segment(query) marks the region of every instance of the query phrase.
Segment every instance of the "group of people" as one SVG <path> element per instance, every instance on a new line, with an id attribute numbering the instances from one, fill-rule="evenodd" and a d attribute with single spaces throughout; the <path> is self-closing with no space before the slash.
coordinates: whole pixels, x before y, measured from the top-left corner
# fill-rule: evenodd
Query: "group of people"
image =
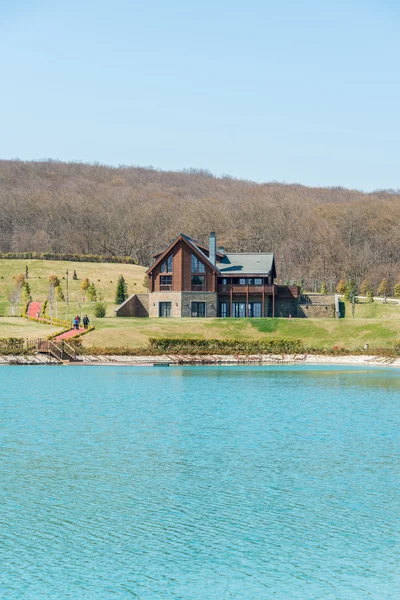
<path id="1" fill-rule="evenodd" d="M 78 314 L 74 319 L 73 322 L 74 328 L 75 330 L 79 330 L 80 326 L 81 318 Z M 87 315 L 85 315 L 82 320 L 84 328 L 84 329 L 88 329 L 89 323 L 89 319 Z"/>

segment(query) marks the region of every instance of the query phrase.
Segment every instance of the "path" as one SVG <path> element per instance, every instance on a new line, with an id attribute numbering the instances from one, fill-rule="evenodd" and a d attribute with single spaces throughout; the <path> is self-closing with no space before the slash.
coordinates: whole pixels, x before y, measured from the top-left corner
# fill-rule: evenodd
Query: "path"
<path id="1" fill-rule="evenodd" d="M 86 331 L 82 328 L 80 328 L 78 332 L 78 330 L 72 329 L 63 333 L 59 335 L 54 338 L 54 341 L 59 341 L 68 339 L 79 335 L 84 331 Z"/>
<path id="2" fill-rule="evenodd" d="M 37 318 L 38 314 L 40 315 L 42 303 L 40 302 L 30 302 L 29 304 L 27 313 L 28 317 Z"/>

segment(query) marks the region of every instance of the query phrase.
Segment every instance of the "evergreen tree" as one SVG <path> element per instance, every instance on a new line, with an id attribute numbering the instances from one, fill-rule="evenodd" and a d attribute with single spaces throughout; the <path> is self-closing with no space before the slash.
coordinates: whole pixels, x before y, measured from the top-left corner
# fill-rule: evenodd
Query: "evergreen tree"
<path id="1" fill-rule="evenodd" d="M 321 294 L 328 294 L 328 289 L 325 281 L 324 281 L 321 286 Z"/>
<path id="2" fill-rule="evenodd" d="M 347 282 L 346 287 L 344 294 L 345 300 L 349 302 L 353 303 L 357 301 L 357 294 L 358 292 L 356 283 L 354 279 L 352 279 Z"/>
<path id="3" fill-rule="evenodd" d="M 346 283 L 344 279 L 341 279 L 337 285 L 336 290 L 337 293 L 340 294 L 344 294 L 346 291 Z"/>
<path id="4" fill-rule="evenodd" d="M 388 278 L 385 277 L 379 286 L 378 291 L 378 295 L 380 295 L 384 297 L 388 296 L 390 293 L 390 283 L 388 279 Z"/>
<path id="5" fill-rule="evenodd" d="M 73 280 L 77 280 L 78 278 L 77 274 L 75 269 L 74 268 L 73 275 Z"/>
<path id="6" fill-rule="evenodd" d="M 146 273 L 143 280 L 143 286 L 148 289 L 149 287 L 149 277 Z"/>
<path id="7" fill-rule="evenodd" d="M 124 275 L 120 275 L 117 284 L 115 300 L 115 303 L 118 305 L 122 304 L 127 298 L 128 297 L 127 286 L 127 285 L 123 276 Z"/>
<path id="8" fill-rule="evenodd" d="M 400 298 L 400 282 L 398 282 L 394 287 L 394 295 L 396 298 Z"/>
<path id="9" fill-rule="evenodd" d="M 370 290 L 368 290 L 366 294 L 368 304 L 369 303 L 373 303 L 374 301 L 373 292 L 370 288 Z"/>

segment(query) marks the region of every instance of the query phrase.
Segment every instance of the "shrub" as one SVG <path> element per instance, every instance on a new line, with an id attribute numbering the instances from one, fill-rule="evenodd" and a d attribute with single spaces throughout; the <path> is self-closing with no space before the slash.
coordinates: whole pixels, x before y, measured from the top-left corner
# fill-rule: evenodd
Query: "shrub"
<path id="1" fill-rule="evenodd" d="M 328 293 L 328 289 L 326 284 L 324 281 L 321 286 L 321 287 L 320 293 L 322 294 L 326 294 Z"/>
<path id="2" fill-rule="evenodd" d="M 100 318 L 104 318 L 106 314 L 106 306 L 107 306 L 105 302 L 97 302 L 94 307 L 94 309 L 93 313 L 95 317 Z"/>
<path id="3" fill-rule="evenodd" d="M 366 295 L 368 304 L 369 303 L 373 303 L 374 301 L 373 291 L 372 290 L 368 290 Z"/>
<path id="4" fill-rule="evenodd" d="M 152 353 L 164 354 L 162 353 L 173 354 L 243 354 L 247 355 L 262 354 L 302 354 L 306 352 L 306 348 L 300 339 L 277 339 L 246 341 L 230 340 L 179 338 L 150 338 L 149 351 Z"/>
<path id="5" fill-rule="evenodd" d="M 74 280 L 78 280 L 78 278 L 76 270 L 74 268 L 73 275 L 72 279 Z"/>
<path id="6" fill-rule="evenodd" d="M 394 287 L 394 295 L 396 298 L 400 298 L 400 282 L 398 282 Z"/>
<path id="7" fill-rule="evenodd" d="M 144 275 L 143 286 L 148 289 L 149 287 L 149 277 L 146 273 L 145 277 Z"/>
<path id="8" fill-rule="evenodd" d="M 137 264 L 136 260 L 130 257 L 85 254 L 38 252 L 10 252 L 8 253 L 0 253 L 0 259 L 25 259 L 54 260 L 81 262 L 86 262 L 124 264 Z"/>

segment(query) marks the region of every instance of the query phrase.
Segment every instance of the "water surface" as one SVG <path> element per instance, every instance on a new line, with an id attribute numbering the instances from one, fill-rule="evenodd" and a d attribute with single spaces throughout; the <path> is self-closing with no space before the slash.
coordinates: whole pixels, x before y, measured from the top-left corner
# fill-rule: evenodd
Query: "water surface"
<path id="1" fill-rule="evenodd" d="M 400 371 L 375 368 L 285 366 L 281 367 L 180 367 L 164 368 L 96 367 L 2 367 L 0 371 L 0 598 L 5 599 L 180 599 L 187 600 L 342 599 L 400 598 L 400 462 Z"/>

